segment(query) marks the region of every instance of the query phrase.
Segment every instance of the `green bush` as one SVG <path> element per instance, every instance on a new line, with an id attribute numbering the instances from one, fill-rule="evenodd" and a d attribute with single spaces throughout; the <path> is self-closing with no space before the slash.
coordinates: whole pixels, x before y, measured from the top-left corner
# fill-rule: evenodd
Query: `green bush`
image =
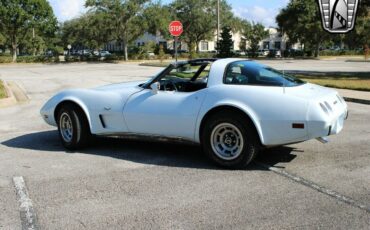
<path id="1" fill-rule="evenodd" d="M 108 61 L 112 61 L 112 62 L 121 60 L 121 58 L 124 59 L 124 58 L 115 54 L 112 54 L 112 55 L 105 57 L 105 59 L 103 60 Z"/>
<path id="2" fill-rule="evenodd" d="M 80 61 L 80 57 L 78 56 L 65 56 L 65 61 L 68 62 L 79 62 Z"/>
<path id="3" fill-rule="evenodd" d="M 17 63 L 46 63 L 55 62 L 59 62 L 59 57 L 47 56 L 43 56 L 44 55 L 40 56 L 18 56 L 17 59 Z"/>
<path id="4" fill-rule="evenodd" d="M 178 58 L 185 59 L 189 59 L 191 55 L 188 53 L 180 53 L 182 54 L 178 54 Z M 192 58 L 197 58 L 197 56 L 195 52 L 194 51 Z"/>
<path id="5" fill-rule="evenodd" d="M 347 56 L 356 55 L 362 55 L 364 54 L 363 50 L 324 50 L 320 51 L 320 56 L 340 56 L 349 55 Z"/>
<path id="6" fill-rule="evenodd" d="M 12 61 L 12 57 L 10 56 L 0 56 L 0 63 L 11 63 Z"/>
<path id="7" fill-rule="evenodd" d="M 304 54 L 303 50 L 286 50 L 283 52 L 283 56 L 286 57 L 303 57 L 304 55 Z"/>
<path id="8" fill-rule="evenodd" d="M 197 58 L 213 58 L 217 55 L 215 53 L 203 52 L 199 52 L 197 56 L 199 57 Z"/>

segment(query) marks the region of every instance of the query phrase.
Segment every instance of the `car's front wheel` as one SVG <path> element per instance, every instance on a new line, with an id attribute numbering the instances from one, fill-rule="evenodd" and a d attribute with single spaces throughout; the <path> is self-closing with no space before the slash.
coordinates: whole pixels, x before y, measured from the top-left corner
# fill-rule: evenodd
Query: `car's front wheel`
<path id="1" fill-rule="evenodd" d="M 228 112 L 218 113 L 208 118 L 203 126 L 202 139 L 202 147 L 207 156 L 217 164 L 223 167 L 234 169 L 243 169 L 253 160 L 257 153 L 259 148 L 258 136 L 252 124 L 238 113 Z"/>
<path id="2" fill-rule="evenodd" d="M 68 149 L 73 150 L 79 149 L 87 146 L 89 139 L 91 135 L 89 125 L 86 117 L 82 110 L 78 106 L 71 104 L 65 104 L 58 110 L 57 120 L 59 135 L 61 139 L 63 146 Z"/>

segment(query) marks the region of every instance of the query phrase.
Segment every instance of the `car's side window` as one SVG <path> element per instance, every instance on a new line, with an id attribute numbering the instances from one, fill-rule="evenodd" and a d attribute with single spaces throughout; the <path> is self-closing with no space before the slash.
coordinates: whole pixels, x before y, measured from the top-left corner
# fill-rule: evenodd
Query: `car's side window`
<path id="1" fill-rule="evenodd" d="M 226 69 L 224 80 L 224 84 L 241 85 L 246 85 L 269 86 L 275 86 L 280 87 L 284 86 L 287 87 L 299 85 L 305 83 L 301 81 L 286 75 L 278 71 L 271 68 L 248 61 L 238 61 L 230 64 Z"/>
<path id="2" fill-rule="evenodd" d="M 249 83 L 249 77 L 246 75 L 242 73 L 242 66 L 237 64 L 232 64 L 230 65 L 229 65 L 226 71 L 225 82 L 227 84 L 236 84 L 245 85 Z"/>

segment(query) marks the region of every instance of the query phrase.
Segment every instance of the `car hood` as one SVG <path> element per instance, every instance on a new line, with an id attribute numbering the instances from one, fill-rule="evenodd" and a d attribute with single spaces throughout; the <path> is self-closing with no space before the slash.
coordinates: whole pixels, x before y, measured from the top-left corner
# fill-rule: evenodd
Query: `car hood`
<path id="1" fill-rule="evenodd" d="M 298 97 L 303 99 L 312 100 L 316 100 L 316 99 L 338 94 L 335 90 L 317 85 L 308 83 L 295 87 L 286 87 L 285 92 L 286 90 L 286 95 L 287 94 Z"/>
<path id="2" fill-rule="evenodd" d="M 102 86 L 93 89 L 95 90 L 102 91 L 117 92 L 121 92 L 122 90 L 135 89 L 142 89 L 138 86 L 143 83 L 145 82 L 143 81 L 133 81 L 135 82 L 130 82 L 118 83 Z"/>

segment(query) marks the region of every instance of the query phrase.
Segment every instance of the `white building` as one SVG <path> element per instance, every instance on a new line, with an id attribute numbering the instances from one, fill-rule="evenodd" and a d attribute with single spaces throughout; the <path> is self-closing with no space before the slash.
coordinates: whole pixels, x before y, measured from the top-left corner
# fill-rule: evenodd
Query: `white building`
<path id="1" fill-rule="evenodd" d="M 278 29 L 270 27 L 265 29 L 269 32 L 269 37 L 266 38 L 260 42 L 260 50 L 279 50 L 283 51 L 290 48 L 297 49 L 301 48 L 299 43 L 289 45 L 288 43 L 288 39 L 286 35 L 282 35 L 278 30 Z M 291 47 L 286 47 L 289 46 Z"/>
<path id="2" fill-rule="evenodd" d="M 157 44 L 163 45 L 165 49 L 166 48 L 167 48 L 168 43 L 166 39 L 164 39 L 162 35 L 159 33 L 156 35 L 151 34 L 147 32 L 145 32 L 143 36 L 138 39 L 134 42 L 137 46 L 142 46 L 149 42 L 155 42 Z"/>
<path id="3" fill-rule="evenodd" d="M 294 44 L 287 48 L 287 37 L 282 35 L 276 28 L 266 28 L 269 32 L 269 36 L 260 42 L 260 50 L 279 50 L 283 51 L 289 48 L 299 49 L 300 48 L 299 44 Z M 165 48 L 170 50 L 174 50 L 174 39 L 167 40 L 159 34 L 155 35 L 145 32 L 142 36 L 133 43 L 138 46 L 142 46 L 149 42 L 154 42 L 157 44 L 161 44 Z M 215 52 L 217 43 L 217 37 L 215 32 L 214 39 L 201 41 L 198 45 L 200 52 Z M 232 33 L 232 38 L 234 42 L 233 49 L 235 51 L 239 51 L 242 42 L 245 42 L 248 49 L 249 45 L 245 39 L 240 32 Z M 122 51 L 123 47 L 122 44 L 113 41 L 105 45 L 104 49 L 111 51 Z M 188 51 L 188 46 L 180 37 L 178 43 L 178 50 Z"/>

